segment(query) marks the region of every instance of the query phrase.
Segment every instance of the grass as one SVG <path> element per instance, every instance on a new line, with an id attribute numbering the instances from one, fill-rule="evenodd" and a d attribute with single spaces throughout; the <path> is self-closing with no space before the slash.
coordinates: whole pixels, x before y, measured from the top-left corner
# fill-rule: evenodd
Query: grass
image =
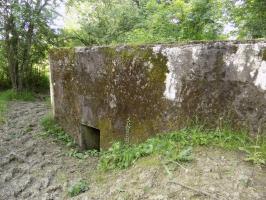
<path id="1" fill-rule="evenodd" d="M 85 192 L 89 189 L 88 183 L 86 181 L 82 180 L 78 182 L 71 187 L 68 191 L 68 195 L 71 197 L 73 197 Z"/>
<path id="2" fill-rule="evenodd" d="M 4 114 L 6 111 L 8 102 L 15 100 L 28 101 L 33 101 L 35 99 L 33 93 L 25 91 L 18 93 L 17 93 L 13 90 L 5 90 L 7 91 L 0 92 L 0 123 L 3 123 L 5 121 Z"/>
<path id="3" fill-rule="evenodd" d="M 49 96 L 45 97 L 45 103 L 47 106 L 47 107 L 51 108 L 51 98 L 52 97 Z"/>
<path id="4" fill-rule="evenodd" d="M 265 165 L 266 163 L 266 146 L 265 142 L 259 140 L 259 136 L 258 138 L 257 136 L 256 143 L 253 145 L 246 146 L 238 148 L 246 153 L 246 156 L 245 161 L 249 161 L 255 163 L 253 164 L 261 165 Z"/>
<path id="5" fill-rule="evenodd" d="M 70 146 L 68 147 L 74 146 L 75 143 L 71 136 L 65 133 L 63 129 L 57 124 L 51 115 L 47 115 L 41 120 L 41 124 L 43 128 L 44 132 L 40 135 L 43 136 L 52 136 L 55 140 L 59 142 L 63 142 L 65 145 Z"/>
<path id="6" fill-rule="evenodd" d="M 110 149 L 101 153 L 99 168 L 105 171 L 107 170 L 122 169 L 128 168 L 136 162 L 140 158 L 155 154 L 161 155 L 165 163 L 176 163 L 180 165 L 180 163 L 189 161 L 193 159 L 192 152 L 193 147 L 200 146 L 212 146 L 219 147 L 230 150 L 242 150 L 246 152 L 246 161 L 250 161 L 256 164 L 265 164 L 266 156 L 266 145 L 265 138 L 259 138 L 256 140 L 251 139 L 245 132 L 235 132 L 229 129 L 217 130 L 206 130 L 199 126 L 195 126 L 197 127 L 183 129 L 179 131 L 167 134 L 160 135 L 150 139 L 143 143 L 134 145 L 127 145 L 120 143 L 114 143 Z"/>
<path id="7" fill-rule="evenodd" d="M 64 144 L 68 147 L 72 147 L 71 148 L 66 154 L 67 156 L 76 158 L 82 160 L 83 160 L 89 157 L 97 157 L 99 156 L 99 152 L 96 150 L 79 151 L 75 142 L 71 136 L 66 133 L 65 132 L 56 122 L 53 118 L 52 115 L 47 115 L 41 120 L 41 124 L 43 128 L 44 132 L 40 134 L 42 135 L 40 136 L 47 137 L 52 137 L 55 141 L 60 142 Z"/>
<path id="8" fill-rule="evenodd" d="M 170 163 L 177 163 L 180 167 L 182 162 L 190 162 L 193 158 L 192 153 L 194 147 L 201 146 L 209 146 L 220 147 L 229 150 L 240 150 L 244 152 L 246 156 L 245 160 L 260 165 L 266 164 L 266 142 L 265 138 L 261 138 L 253 139 L 249 137 L 247 133 L 233 131 L 229 128 L 219 129 L 211 129 L 209 130 L 200 126 L 195 126 L 170 133 L 158 135 L 157 137 L 151 138 L 144 142 L 139 144 L 129 145 L 125 143 L 117 142 L 112 145 L 108 150 L 99 152 L 91 150 L 82 152 L 77 149 L 73 139 L 67 134 L 63 130 L 54 120 L 50 115 L 44 118 L 41 123 L 45 131 L 42 135 L 47 136 L 51 136 L 57 140 L 62 142 L 68 146 L 72 147 L 66 156 L 68 156 L 83 160 L 89 157 L 100 157 L 99 162 L 99 169 L 105 171 L 119 169 L 125 169 L 133 165 L 140 158 L 152 155 L 158 155 L 162 158 L 164 166 Z"/>

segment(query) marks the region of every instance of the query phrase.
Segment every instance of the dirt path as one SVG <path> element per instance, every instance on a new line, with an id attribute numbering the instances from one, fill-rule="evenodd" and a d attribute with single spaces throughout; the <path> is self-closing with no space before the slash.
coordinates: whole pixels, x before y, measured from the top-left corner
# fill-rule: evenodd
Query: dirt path
<path id="1" fill-rule="evenodd" d="M 42 102 L 15 102 L 11 103 L 7 115 L 7 122 L 0 127 L 0 200 L 27 199 L 42 200 L 71 199 L 67 194 L 68 188 L 76 182 L 82 179 L 89 180 L 89 191 L 72 199 L 79 200 L 162 200 L 178 199 L 183 200 L 198 199 L 203 200 L 207 199 L 236 200 L 266 200 L 266 169 L 254 166 L 243 161 L 243 155 L 238 152 L 230 152 L 214 148 L 199 148 L 194 150 L 194 162 L 182 165 L 169 166 L 167 170 L 162 163 L 160 158 L 154 156 L 141 159 L 136 165 L 126 170 L 107 173 L 101 173 L 95 170 L 97 163 L 97 158 L 89 158 L 85 160 L 80 160 L 67 156 L 68 149 L 62 145 L 56 143 L 50 138 L 42 138 L 38 136 L 41 131 L 39 123 L 41 118 L 48 112 L 47 106 Z"/>
<path id="2" fill-rule="evenodd" d="M 9 107 L 9 111 L 7 114 L 7 123 L 0 128 L 0 200 L 23 199 L 65 199 L 67 188 L 71 182 L 82 177 L 82 173 L 87 174 L 89 172 L 84 173 L 85 163 L 80 163 L 77 159 L 69 157 L 65 155 L 67 151 L 64 147 L 54 143 L 52 139 L 44 139 L 37 135 L 41 132 L 40 122 L 41 118 L 49 111 L 46 104 L 42 102 L 12 102 Z M 60 183 L 60 174 L 62 171 L 70 176 L 72 176 L 70 180 L 62 180 Z M 90 163 L 90 160 L 86 160 L 86 165 L 90 165 L 91 170 L 95 167 L 96 162 Z"/>

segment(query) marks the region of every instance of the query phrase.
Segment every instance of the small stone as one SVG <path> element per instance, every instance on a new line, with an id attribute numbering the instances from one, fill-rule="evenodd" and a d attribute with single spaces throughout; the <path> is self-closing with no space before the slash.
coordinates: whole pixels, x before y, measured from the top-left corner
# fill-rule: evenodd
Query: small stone
<path id="1" fill-rule="evenodd" d="M 209 186 L 209 191 L 214 192 L 215 192 L 215 189 L 212 185 L 210 188 Z"/>

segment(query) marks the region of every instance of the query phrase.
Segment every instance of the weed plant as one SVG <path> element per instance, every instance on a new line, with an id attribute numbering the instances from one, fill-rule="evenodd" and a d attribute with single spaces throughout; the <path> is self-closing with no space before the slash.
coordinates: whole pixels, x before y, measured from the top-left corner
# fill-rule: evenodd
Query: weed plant
<path id="1" fill-rule="evenodd" d="M 63 142 L 66 145 L 70 147 L 75 145 L 74 141 L 70 135 L 66 134 L 62 128 L 57 124 L 51 115 L 48 115 L 42 119 L 41 124 L 44 130 L 44 132 L 40 135 L 43 136 L 52 136 L 55 140 L 59 142 Z"/>
<path id="2" fill-rule="evenodd" d="M 126 145 L 119 142 L 113 144 L 109 150 L 101 153 L 99 168 L 103 170 L 124 169 L 134 164 L 139 158 L 151 155 L 152 154 L 159 154 L 166 162 L 177 162 L 177 163 L 190 161 L 192 158 L 192 148 L 198 146 L 211 146 L 220 147 L 229 150 L 240 150 L 238 149 L 246 150 L 247 156 L 246 160 L 251 161 L 255 164 L 265 164 L 266 156 L 266 144 L 263 138 L 258 139 L 255 141 L 249 137 L 247 133 L 243 132 L 236 132 L 226 128 L 222 130 L 218 129 L 214 130 L 207 130 L 200 126 L 194 126 L 196 127 L 186 128 L 172 133 L 157 135 L 159 136 L 149 139 L 144 143 L 133 145 Z M 256 148 L 253 148 L 255 144 Z"/>
<path id="3" fill-rule="evenodd" d="M 47 115 L 42 119 L 41 124 L 43 128 L 44 132 L 40 135 L 44 137 L 49 137 L 51 136 L 55 141 L 60 142 L 64 144 L 68 147 L 72 147 L 71 148 L 66 154 L 67 156 L 72 157 L 83 160 L 89 157 L 98 157 L 99 155 L 99 151 L 95 150 L 79 151 L 72 137 L 66 133 L 65 132 L 56 122 L 51 115 Z"/>
<path id="4" fill-rule="evenodd" d="M 79 159 L 83 160 L 89 157 L 99 157 L 100 153 L 98 150 L 90 150 L 84 151 L 82 152 L 76 149 L 71 149 L 67 154 L 67 156 L 73 157 Z"/>
<path id="5" fill-rule="evenodd" d="M 86 181 L 82 180 L 80 181 L 71 187 L 68 191 L 69 196 L 72 197 L 76 196 L 87 191 L 89 188 L 88 183 Z"/>

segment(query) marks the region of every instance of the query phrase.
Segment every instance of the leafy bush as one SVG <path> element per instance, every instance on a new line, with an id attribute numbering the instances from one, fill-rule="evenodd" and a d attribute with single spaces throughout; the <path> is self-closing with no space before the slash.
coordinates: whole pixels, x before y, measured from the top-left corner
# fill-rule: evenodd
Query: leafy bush
<path id="1" fill-rule="evenodd" d="M 80 181 L 71 187 L 68 191 L 69 196 L 72 197 L 76 196 L 87 191 L 89 188 L 88 183 L 86 181 L 82 180 Z"/>
<path id="2" fill-rule="evenodd" d="M 82 17 L 76 22 L 80 25 L 74 35 L 70 30 L 76 26 L 70 26 L 66 34 L 77 40 L 74 44 L 81 43 L 84 45 L 101 44 L 113 44 L 128 43 L 132 44 L 147 43 L 160 43 L 193 40 L 210 40 L 223 38 L 223 20 L 225 20 L 223 13 L 224 7 L 220 0 L 204 1 L 195 0 L 189 1 L 180 0 L 162 1 L 151 0 L 139 1 L 137 4 L 132 2 L 132 0 L 124 0 L 122 5 L 120 1 L 112 1 L 99 0 L 97 1 L 83 1 L 82 3 L 75 1 L 71 1 L 70 8 L 72 11 Z M 74 37 L 77 33 L 79 37 Z"/>

